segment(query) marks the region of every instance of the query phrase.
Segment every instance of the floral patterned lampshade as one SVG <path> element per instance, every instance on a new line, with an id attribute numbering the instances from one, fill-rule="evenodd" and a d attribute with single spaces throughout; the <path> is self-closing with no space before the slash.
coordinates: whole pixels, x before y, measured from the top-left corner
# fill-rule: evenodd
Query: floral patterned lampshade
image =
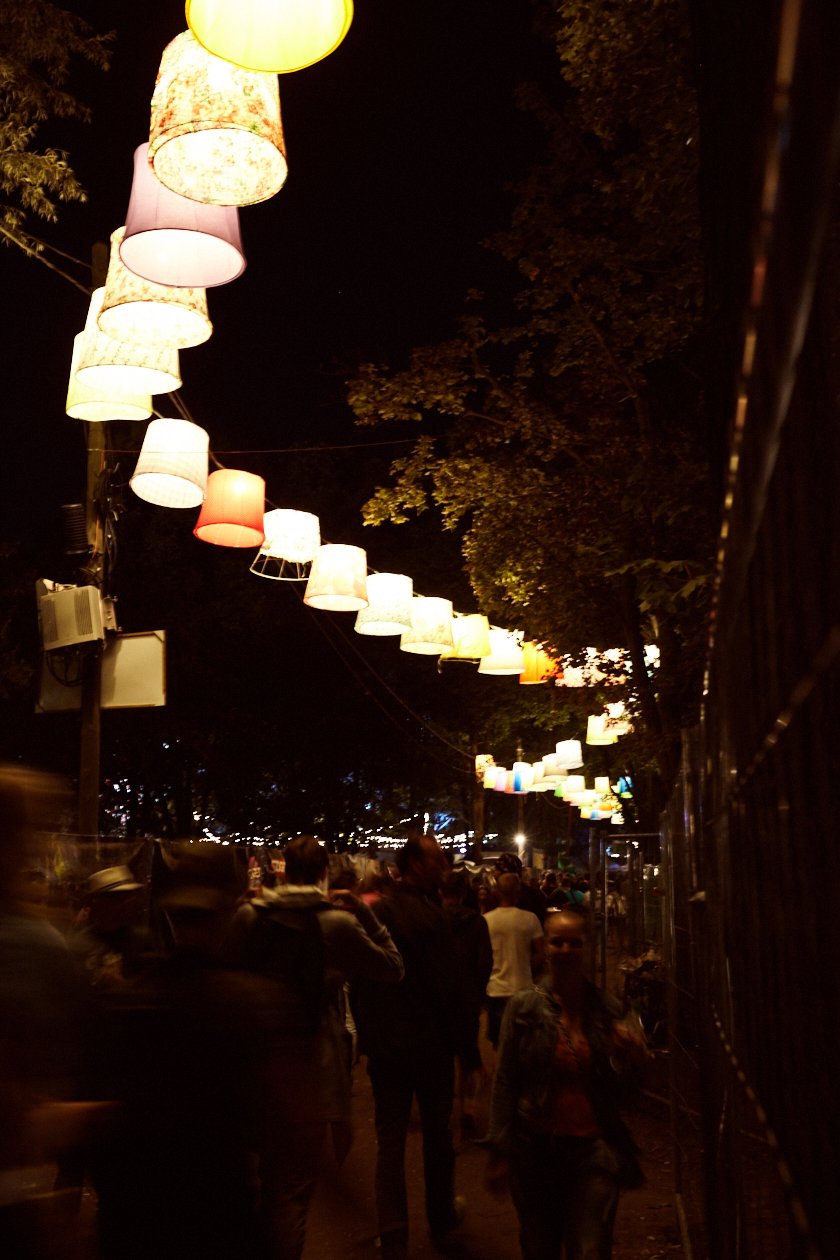
<path id="1" fill-rule="evenodd" d="M 100 330 L 114 339 L 150 345 L 161 344 L 174 346 L 180 349 L 198 345 L 208 340 L 212 332 L 207 306 L 206 291 L 202 288 L 162 286 L 144 279 L 127 268 L 119 256 L 125 228 L 121 227 L 111 234 L 111 249 L 102 307 L 98 321 Z"/>
<path id="2" fill-rule="evenodd" d="M 322 544 L 315 555 L 303 601 L 313 608 L 330 611 L 357 611 L 367 605 L 367 558 L 364 549 L 346 544 Z"/>
<path id="3" fill-rule="evenodd" d="M 392 573 L 372 573 L 367 578 L 368 605 L 357 613 L 355 627 L 356 633 L 378 637 L 401 634 L 410 629 L 413 582 L 410 576 Z"/>
<path id="4" fill-rule="evenodd" d="M 241 470 L 218 469 L 208 477 L 206 497 L 194 531 L 196 537 L 211 544 L 243 549 L 261 545 L 264 539 L 265 482 L 262 477 Z"/>
<path id="5" fill-rule="evenodd" d="M 80 351 L 84 334 L 79 332 L 74 338 L 71 365 L 65 409 L 68 416 L 91 422 L 106 422 L 112 420 L 146 420 L 152 415 L 152 395 L 128 395 L 108 386 L 84 385 L 79 381 L 77 373 Z"/>
<path id="6" fill-rule="evenodd" d="M 95 290 L 92 296 L 79 353 L 77 376 L 81 384 L 95 388 L 113 388 L 123 393 L 138 394 L 153 394 L 169 392 L 181 386 L 178 352 L 174 347 L 158 345 L 150 346 L 114 340 L 100 331 L 98 323 L 104 295 L 104 287 Z"/>
<path id="7" fill-rule="evenodd" d="M 174 192 L 197 201 L 220 205 L 239 206 L 261 202 L 275 195 L 285 182 L 287 170 L 277 75 L 242 69 L 209 53 L 188 30 L 175 38 L 164 50 L 151 105 L 149 155 L 156 177 Z"/>
<path id="8" fill-rule="evenodd" d="M 152 420 L 148 426 L 136 468 L 130 482 L 133 491 L 143 500 L 161 506 L 175 508 L 194 508 L 202 503 L 205 496 L 208 478 L 209 435 L 202 427 L 183 419 L 162 417 Z"/>
<path id="9" fill-rule="evenodd" d="M 424 655 L 439 655 L 444 650 L 453 646 L 453 634 L 452 630 L 453 612 L 452 601 L 437 597 L 414 596 L 411 606 L 411 628 L 401 634 L 400 649 L 409 653 Z"/>
<path id="10" fill-rule="evenodd" d="M 239 210 L 234 206 L 216 206 L 192 200 L 167 189 L 155 175 L 149 162 L 147 141 L 135 150 L 134 173 L 124 235 L 120 248 L 120 257 L 129 270 L 146 279 L 161 285 L 205 289 L 225 284 L 237 278 L 246 267 L 239 226 Z"/>
<path id="11" fill-rule="evenodd" d="M 209 51 L 238 65 L 255 70 L 283 73 L 303 68 L 320 60 L 335 50 L 345 37 L 353 17 L 353 0 L 186 0 L 186 17 L 193 34 Z"/>

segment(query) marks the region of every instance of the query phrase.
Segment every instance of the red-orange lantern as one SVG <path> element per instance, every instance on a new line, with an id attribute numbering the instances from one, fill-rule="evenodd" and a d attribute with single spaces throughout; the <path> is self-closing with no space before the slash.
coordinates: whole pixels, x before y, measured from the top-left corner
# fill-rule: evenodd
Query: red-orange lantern
<path id="1" fill-rule="evenodd" d="M 265 485 L 263 477 L 240 470 L 220 469 L 210 474 L 207 484 L 207 495 L 193 533 L 197 538 L 216 545 L 237 548 L 260 547 L 264 540 Z"/>

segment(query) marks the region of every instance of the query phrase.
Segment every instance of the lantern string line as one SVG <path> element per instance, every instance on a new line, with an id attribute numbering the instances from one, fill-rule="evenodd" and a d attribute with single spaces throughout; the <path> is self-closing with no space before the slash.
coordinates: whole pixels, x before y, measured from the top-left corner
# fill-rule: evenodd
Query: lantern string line
<path id="1" fill-rule="evenodd" d="M 91 293 L 91 286 L 86 286 L 45 257 L 39 249 L 33 247 L 26 239 L 4 225 L 0 223 L 0 233 L 19 248 L 29 257 L 38 261 L 55 273 L 59 275 L 89 297 Z M 64 256 L 70 258 L 69 254 Z"/>
<path id="2" fill-rule="evenodd" d="M 402 733 L 407 735 L 424 753 L 450 769 L 462 770 L 463 766 L 457 766 L 420 742 L 416 736 L 404 730 L 397 720 L 365 682 L 356 668 L 339 646 L 338 638 L 344 647 L 349 647 L 365 667 L 401 707 L 422 727 L 436 739 L 471 762 L 471 757 L 442 736 L 425 720 L 418 714 L 391 688 L 353 644 L 340 630 L 313 614 L 312 619 L 318 628 L 365 694 L 376 704 L 391 723 L 399 728 Z M 302 606 L 307 607 L 299 595 Z"/>
<path id="3" fill-rule="evenodd" d="M 362 449 L 376 447 L 409 444 L 415 440 L 411 438 L 376 442 L 340 444 L 306 447 L 266 448 L 238 449 L 217 449 L 210 454 L 215 460 L 215 456 L 314 453 Z M 138 455 L 138 448 L 120 448 L 109 445 L 108 452 L 116 454 Z M 150 447 L 145 447 L 146 453 L 161 453 Z M 159 418 L 166 417 L 155 409 L 155 415 Z"/>

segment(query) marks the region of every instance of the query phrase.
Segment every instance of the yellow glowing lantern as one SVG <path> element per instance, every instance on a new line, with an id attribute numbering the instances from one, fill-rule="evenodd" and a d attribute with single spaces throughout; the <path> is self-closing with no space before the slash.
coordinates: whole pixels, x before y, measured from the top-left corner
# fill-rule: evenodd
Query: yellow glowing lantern
<path id="1" fill-rule="evenodd" d="M 213 54 L 248 69 L 281 73 L 298 70 L 319 61 L 335 50 L 346 36 L 353 17 L 353 0 L 186 0 L 186 19 L 195 37 Z"/>
<path id="2" fill-rule="evenodd" d="M 519 680 L 522 685 L 534 685 L 556 677 L 559 672 L 559 665 L 535 641 L 526 641 L 523 645 L 524 667 Z"/>
<path id="3" fill-rule="evenodd" d="M 517 675 L 522 672 L 524 660 L 519 633 L 494 627 L 490 628 L 490 654 L 481 658 L 477 672 L 482 674 L 499 675 Z"/>
<path id="4" fill-rule="evenodd" d="M 152 414 L 152 395 L 131 395 L 123 393 L 107 382 L 101 385 L 84 385 L 78 380 L 77 371 L 81 346 L 84 334 L 79 332 L 74 338 L 71 366 L 65 409 L 68 416 L 91 422 L 106 422 L 110 420 L 147 420 Z"/>
<path id="5" fill-rule="evenodd" d="M 441 653 L 441 660 L 452 661 L 461 661 L 474 663 L 489 655 L 491 650 L 488 618 L 480 614 L 455 614 L 452 621 L 453 647 Z"/>

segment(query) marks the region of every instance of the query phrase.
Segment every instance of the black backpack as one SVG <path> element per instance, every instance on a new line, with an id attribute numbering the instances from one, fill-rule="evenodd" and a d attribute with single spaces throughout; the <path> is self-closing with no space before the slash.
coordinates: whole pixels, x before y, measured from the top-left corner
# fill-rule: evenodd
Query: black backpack
<path id="1" fill-rule="evenodd" d="M 281 908 L 274 905 L 253 904 L 255 919 L 246 938 L 244 963 L 248 969 L 268 977 L 276 984 L 278 992 L 278 1010 L 281 1030 L 291 1035 L 311 1035 L 318 1030 L 326 1004 L 325 961 L 324 943 L 318 916 L 329 905 L 321 904 L 295 908 Z"/>

